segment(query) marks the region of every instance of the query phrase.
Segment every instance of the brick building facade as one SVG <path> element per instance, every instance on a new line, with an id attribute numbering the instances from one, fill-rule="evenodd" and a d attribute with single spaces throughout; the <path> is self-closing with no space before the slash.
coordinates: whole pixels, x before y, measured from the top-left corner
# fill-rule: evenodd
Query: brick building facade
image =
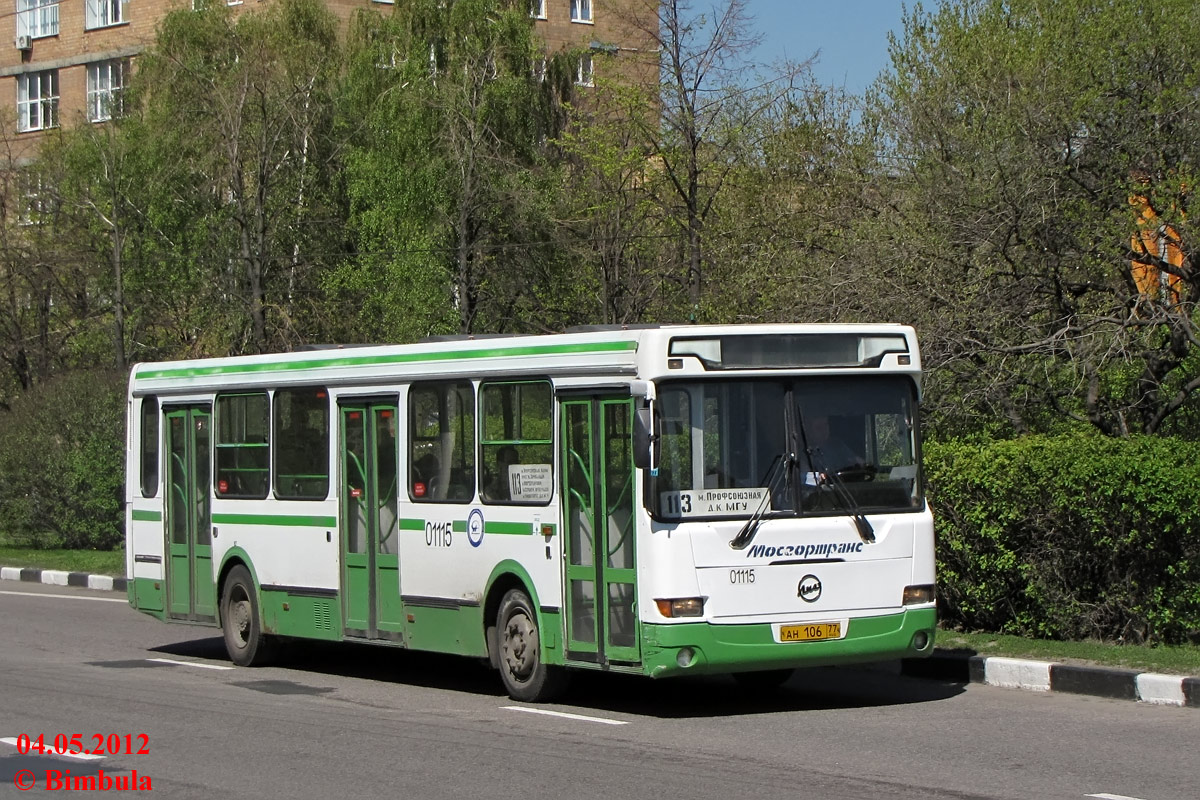
<path id="1" fill-rule="evenodd" d="M 0 0 L 9 4 L 0 21 L 12 35 L 6 44 L 0 36 L 0 132 L 9 147 L 3 158 L 11 164 L 24 162 L 34 155 L 43 132 L 61 126 L 104 123 L 120 106 L 121 93 L 137 55 L 152 45 L 157 24 L 171 10 L 190 7 L 194 0 Z M 617 55 L 618 59 L 649 53 L 644 37 L 637 37 L 623 20 L 628 7 L 642 0 L 531 0 L 531 13 L 549 51 L 580 47 Z M 357 8 L 372 7 L 385 12 L 392 3 L 376 0 L 324 0 L 344 24 Z M 576 81 L 589 85 L 600 60 L 586 55 L 579 60 Z M 272 0 L 244 0 L 230 3 L 246 10 Z M 641 57 L 637 72 L 649 75 L 649 61 Z"/>

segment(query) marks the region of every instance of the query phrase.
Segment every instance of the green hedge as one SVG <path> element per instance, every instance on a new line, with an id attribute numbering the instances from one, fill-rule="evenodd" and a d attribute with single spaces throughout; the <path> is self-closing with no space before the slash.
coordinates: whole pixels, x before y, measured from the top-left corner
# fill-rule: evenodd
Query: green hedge
<path id="1" fill-rule="evenodd" d="M 1176 643 L 1200 640 L 1200 443 L 1162 437 L 1139 437 L 1123 440 L 1085 434 L 980 443 L 968 442 L 927 443 L 924 458 L 938 541 L 939 590 L 942 620 L 967 629 L 1059 639 L 1095 639 Z"/>
<path id="2" fill-rule="evenodd" d="M 9 544 L 55 548 L 113 550 L 123 543 L 122 507 L 124 476 L 124 375 L 90 372 L 72 372 L 35 387 L 15 400 L 8 411 L 0 411 L 0 528 Z"/>

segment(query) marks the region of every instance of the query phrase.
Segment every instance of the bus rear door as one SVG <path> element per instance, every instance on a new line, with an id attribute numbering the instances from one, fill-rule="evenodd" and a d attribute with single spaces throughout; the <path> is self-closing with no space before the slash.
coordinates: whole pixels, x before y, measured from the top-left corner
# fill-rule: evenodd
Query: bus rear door
<path id="1" fill-rule="evenodd" d="M 172 618 L 199 621 L 216 621 L 216 597 L 212 563 L 210 496 L 211 489 L 210 448 L 211 407 L 205 405 L 164 408 L 166 464 L 165 484 L 167 493 L 165 523 L 167 558 L 166 580 L 168 599 L 168 615 Z"/>

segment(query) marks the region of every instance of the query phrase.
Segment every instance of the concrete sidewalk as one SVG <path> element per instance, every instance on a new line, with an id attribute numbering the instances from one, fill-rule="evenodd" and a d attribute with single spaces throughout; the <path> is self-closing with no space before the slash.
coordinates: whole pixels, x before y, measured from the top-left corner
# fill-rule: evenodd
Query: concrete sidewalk
<path id="1" fill-rule="evenodd" d="M 907 676 L 959 683 L 977 683 L 1042 692 L 1062 692 L 1167 705 L 1200 708 L 1200 678 L 1140 672 L 1133 670 L 975 655 L 969 652 L 940 650 L 935 649 L 934 656 L 927 658 L 900 661 L 899 672 Z M 0 567 L 0 579 L 125 592 L 128 582 L 122 577 L 29 568 Z"/>

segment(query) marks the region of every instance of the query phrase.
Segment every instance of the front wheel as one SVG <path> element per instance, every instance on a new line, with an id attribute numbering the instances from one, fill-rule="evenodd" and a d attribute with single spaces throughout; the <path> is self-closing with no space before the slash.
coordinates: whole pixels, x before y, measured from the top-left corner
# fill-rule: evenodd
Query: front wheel
<path id="1" fill-rule="evenodd" d="M 232 662 L 240 666 L 262 666 L 270 662 L 274 654 L 274 640 L 262 631 L 258 600 L 253 580 L 245 566 L 237 565 L 231 570 L 225 581 L 221 602 L 221 620 L 227 652 Z"/>
<path id="2" fill-rule="evenodd" d="M 529 702 L 546 702 L 559 695 L 565 687 L 565 675 L 562 670 L 549 667 L 540 660 L 540 639 L 535 611 L 527 594 L 516 588 L 507 592 L 501 601 L 496 617 L 496 633 L 499 672 L 507 692 L 512 699 Z"/>

